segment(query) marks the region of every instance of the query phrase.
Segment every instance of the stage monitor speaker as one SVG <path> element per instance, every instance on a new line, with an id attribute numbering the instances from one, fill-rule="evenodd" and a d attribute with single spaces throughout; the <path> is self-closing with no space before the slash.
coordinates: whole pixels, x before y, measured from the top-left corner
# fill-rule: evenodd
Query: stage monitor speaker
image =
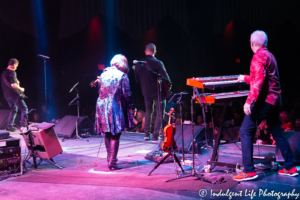
<path id="1" fill-rule="evenodd" d="M 185 124 L 183 125 L 184 139 L 184 151 L 187 152 L 191 152 L 192 150 L 192 125 Z M 194 137 L 196 142 L 198 143 L 205 140 L 205 126 L 199 125 L 194 125 Z M 182 151 L 182 142 L 181 125 L 176 124 L 176 133 L 174 137 L 175 140 L 177 144 L 180 148 L 180 151 Z M 210 130 L 206 128 L 206 132 L 209 146 L 212 146 L 213 142 L 213 136 Z"/>
<path id="2" fill-rule="evenodd" d="M 5 129 L 7 124 L 7 120 L 10 112 L 10 110 L 0 110 L 0 129 Z M 15 119 L 15 124 L 19 124 L 18 125 L 20 124 L 20 115 L 17 115 Z"/>
<path id="3" fill-rule="evenodd" d="M 34 147 L 38 155 L 42 158 L 46 159 L 50 159 L 59 154 L 63 152 L 62 148 L 55 131 L 53 127 L 54 123 L 53 125 L 47 123 L 35 123 L 30 125 L 32 131 Z M 30 146 L 29 139 L 28 135 L 24 134 L 23 135 L 24 139 L 29 150 L 30 150 Z M 46 129 L 45 127 L 43 130 L 44 124 L 46 124 Z"/>
<path id="4" fill-rule="evenodd" d="M 76 121 L 78 117 L 76 116 L 66 115 L 61 119 L 55 127 L 55 130 L 57 134 L 59 137 L 70 138 L 74 137 L 76 134 Z M 94 134 L 94 126 L 93 124 L 88 117 L 84 116 L 80 116 L 79 118 L 78 127 L 78 133 L 80 137 L 80 135 L 88 132 L 90 135 Z"/>
<path id="5" fill-rule="evenodd" d="M 299 131 L 297 132 L 283 132 L 284 136 L 287 138 L 294 156 L 294 161 L 296 164 L 300 164 L 300 133 Z M 279 162 L 284 162 L 284 160 L 282 156 L 281 152 L 277 146 L 276 144 L 276 161 Z"/>
<path id="6" fill-rule="evenodd" d="M 7 124 L 7 119 L 9 115 L 10 111 L 11 110 L 0 110 L 0 129 L 5 129 Z"/>

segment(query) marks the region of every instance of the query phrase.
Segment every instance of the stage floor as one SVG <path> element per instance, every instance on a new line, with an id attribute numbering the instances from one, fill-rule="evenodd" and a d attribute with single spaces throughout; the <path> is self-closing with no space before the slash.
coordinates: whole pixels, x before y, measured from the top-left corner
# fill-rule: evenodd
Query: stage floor
<path id="1" fill-rule="evenodd" d="M 288 197 L 283 195 L 290 193 L 296 194 L 300 192 L 300 177 L 294 177 L 280 176 L 274 171 L 270 171 L 264 172 L 258 171 L 259 176 L 256 180 L 243 182 L 239 183 L 230 179 L 237 173 L 228 171 L 227 167 L 217 167 L 210 173 L 204 173 L 204 177 L 210 178 L 221 176 L 228 182 L 214 185 L 200 180 L 195 177 L 186 178 L 179 180 L 168 182 L 164 181 L 176 177 L 176 173 L 174 163 L 162 164 L 149 176 L 147 175 L 154 167 L 156 163 L 147 160 L 143 157 L 148 153 L 158 148 L 158 144 L 147 142 L 143 140 L 144 135 L 139 133 L 131 133 L 127 132 L 121 135 L 120 147 L 118 157 L 118 164 L 124 168 L 118 171 L 110 171 L 107 167 L 106 152 L 103 140 L 100 148 L 100 144 L 102 137 L 93 136 L 95 137 L 78 140 L 71 140 L 60 141 L 63 148 L 63 153 L 58 155 L 53 158 L 56 163 L 64 169 L 61 170 L 46 162 L 42 162 L 40 166 L 36 170 L 27 164 L 29 171 L 26 173 L 17 177 L 13 177 L 0 181 L 0 199 L 10 200 L 25 199 L 46 199 L 65 200 L 70 199 L 74 200 L 79 199 L 178 199 L 230 199 L 231 194 L 233 199 L 279 199 L 276 195 L 280 194 L 282 199 L 294 199 L 298 196 L 292 196 Z M 240 143 L 235 144 L 221 144 L 220 151 L 219 161 L 230 163 L 242 163 L 240 147 Z M 196 156 L 195 162 L 199 175 L 210 156 L 209 153 L 205 152 Z M 260 148 L 260 152 L 255 148 L 255 155 L 274 155 L 275 148 L 271 146 L 264 148 Z M 23 156 L 25 156 L 27 149 L 22 137 L 18 132 L 10 134 L 11 136 L 21 138 Z M 264 163 L 271 166 L 270 162 L 257 160 L 256 163 Z M 186 158 L 192 158 L 189 153 Z M 190 167 L 186 165 L 187 173 Z M 99 155 L 97 161 L 97 155 L 100 149 Z M 98 162 L 97 166 L 94 165 Z"/>

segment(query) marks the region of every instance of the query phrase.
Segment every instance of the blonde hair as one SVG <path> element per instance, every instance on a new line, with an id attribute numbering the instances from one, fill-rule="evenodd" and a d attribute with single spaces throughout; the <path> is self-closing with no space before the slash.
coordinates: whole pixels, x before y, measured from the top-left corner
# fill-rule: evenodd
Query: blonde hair
<path id="1" fill-rule="evenodd" d="M 128 74 L 129 70 L 127 59 L 124 55 L 120 54 L 115 55 L 112 59 L 110 63 L 112 67 L 113 66 L 114 66 L 123 72 L 127 74 Z"/>
<path id="2" fill-rule="evenodd" d="M 264 31 L 258 30 L 256 31 L 254 31 L 251 35 L 251 39 L 250 37 L 251 42 L 252 42 L 256 45 L 261 47 L 262 46 L 267 46 L 268 41 L 268 37 L 266 33 Z"/>

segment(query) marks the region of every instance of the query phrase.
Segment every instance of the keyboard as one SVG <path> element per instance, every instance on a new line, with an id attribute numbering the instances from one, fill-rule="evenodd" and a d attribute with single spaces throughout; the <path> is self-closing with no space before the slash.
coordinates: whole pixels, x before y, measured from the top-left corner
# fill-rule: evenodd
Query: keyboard
<path id="1" fill-rule="evenodd" d="M 242 91 L 227 92 L 223 93 L 203 93 L 201 96 L 201 100 L 202 98 L 203 103 L 208 104 L 212 104 L 216 103 L 216 101 L 225 99 L 226 101 L 230 100 L 234 100 L 236 98 L 243 97 L 247 97 L 249 95 L 250 91 L 249 90 L 246 90 Z M 199 99 L 200 98 L 196 97 L 197 101 L 199 101 Z"/>
<path id="2" fill-rule="evenodd" d="M 187 79 L 187 85 L 199 88 L 210 88 L 217 87 L 234 86 L 243 85 L 247 84 L 243 81 L 244 82 L 237 82 L 239 75 L 229 75 L 227 76 L 221 76 L 209 77 L 205 77 L 191 78 Z"/>

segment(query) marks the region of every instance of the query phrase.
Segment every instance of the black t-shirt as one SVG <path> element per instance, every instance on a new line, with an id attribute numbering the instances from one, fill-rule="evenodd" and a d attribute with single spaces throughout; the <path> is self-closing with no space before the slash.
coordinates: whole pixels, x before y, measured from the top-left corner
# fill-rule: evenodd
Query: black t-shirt
<path id="1" fill-rule="evenodd" d="M 8 69 L 6 69 L 2 72 L 1 77 L 1 82 L 3 94 L 5 98 L 13 97 L 17 97 L 19 96 L 17 92 L 11 87 L 11 84 L 16 83 L 17 83 L 17 76 L 15 71 Z"/>
<path id="2" fill-rule="evenodd" d="M 142 91 L 144 97 L 155 97 L 158 95 L 157 88 L 157 76 L 139 64 L 137 64 L 135 70 L 135 78 L 137 83 L 141 85 Z M 155 56 L 147 55 L 146 56 L 144 60 L 147 62 L 147 67 L 148 67 L 155 72 L 160 74 L 165 77 L 169 81 L 163 81 L 170 85 L 172 84 L 170 79 L 162 62 L 154 57 Z M 162 94 L 163 97 L 166 94 Z"/>

